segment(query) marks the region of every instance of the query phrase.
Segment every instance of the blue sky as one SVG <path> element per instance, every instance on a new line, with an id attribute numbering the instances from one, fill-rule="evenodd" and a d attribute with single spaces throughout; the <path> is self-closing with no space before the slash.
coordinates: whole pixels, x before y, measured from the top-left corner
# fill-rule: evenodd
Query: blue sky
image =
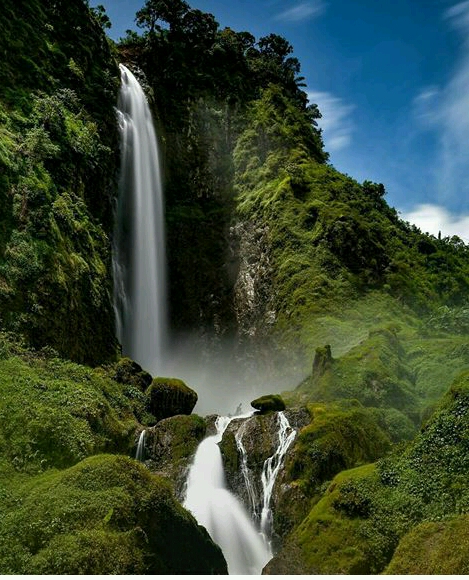
<path id="1" fill-rule="evenodd" d="M 440 229 L 443 235 L 456 234 L 469 243 L 469 1 L 431 0 L 187 0 L 191 6 L 213 14 L 221 27 L 228 26 L 238 31 L 247 30 L 257 38 L 273 32 L 283 36 L 294 46 L 294 54 L 300 61 L 311 101 L 317 103 L 323 115 L 321 122 L 326 149 L 330 154 L 330 161 L 336 168 L 360 181 L 367 179 L 385 184 L 388 202 L 398 210 L 403 218 L 436 235 Z M 113 25 L 109 32 L 114 39 L 124 36 L 127 28 L 134 28 L 135 12 L 144 5 L 144 0 L 95 0 L 91 4 L 104 4 Z"/>

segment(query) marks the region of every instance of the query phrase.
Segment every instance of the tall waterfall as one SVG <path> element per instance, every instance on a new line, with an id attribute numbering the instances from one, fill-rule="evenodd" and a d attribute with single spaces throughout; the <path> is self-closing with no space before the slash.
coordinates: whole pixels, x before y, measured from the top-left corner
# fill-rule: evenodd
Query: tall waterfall
<path id="1" fill-rule="evenodd" d="M 231 419 L 227 417 L 219 417 L 216 424 L 217 430 L 216 435 L 206 438 L 199 446 L 188 476 L 186 497 L 184 506 L 191 511 L 201 525 L 205 526 L 213 540 L 220 546 L 226 559 L 230 575 L 260 574 L 262 569 L 272 556 L 269 547 L 255 527 L 240 501 L 226 488 L 222 459 L 218 444 L 221 440 L 224 432 Z"/>
<path id="2" fill-rule="evenodd" d="M 158 150 L 152 117 L 144 92 L 133 74 L 124 66 L 120 64 L 121 78 L 121 87 L 118 104 L 118 111 L 121 142 L 121 168 L 115 230 L 113 258 L 114 282 L 114 298 L 118 339 L 122 345 L 123 353 L 140 363 L 143 367 L 152 371 L 158 368 L 163 356 L 167 324 L 166 315 L 166 293 L 164 211 Z"/>

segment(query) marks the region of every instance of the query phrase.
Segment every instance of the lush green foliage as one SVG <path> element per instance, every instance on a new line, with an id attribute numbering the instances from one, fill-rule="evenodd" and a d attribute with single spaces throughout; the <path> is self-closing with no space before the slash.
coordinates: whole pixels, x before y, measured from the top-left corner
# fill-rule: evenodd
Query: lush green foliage
<path id="1" fill-rule="evenodd" d="M 194 518 L 177 503 L 167 483 L 153 475 L 138 462 L 121 456 L 97 455 L 63 471 L 52 471 L 23 481 L 16 478 L 14 487 L 0 480 L 0 502 L 2 516 L 0 520 L 0 569 L 2 573 L 29 574 L 107 574 L 197 574 L 226 573 L 226 567 L 220 549 L 212 543 L 207 533 L 198 526 Z"/>
<path id="2" fill-rule="evenodd" d="M 64 3 L 28 2 L 26 7 L 7 0 L 0 18 L 6 61 L 3 66 L 7 80 L 0 89 L 0 201 L 2 209 L 0 220 L 0 320 L 3 327 L 23 334 L 35 346 L 52 345 L 60 354 L 78 361 L 98 362 L 115 355 L 116 348 L 111 300 L 110 256 L 111 197 L 115 187 L 117 136 L 114 107 L 116 98 L 117 70 L 102 30 L 81 0 Z"/>
<path id="3" fill-rule="evenodd" d="M 438 564 L 438 554 L 449 553 L 450 562 L 445 569 L 459 574 L 467 568 L 467 555 L 454 553 L 450 545 L 454 532 L 463 522 L 453 519 L 456 514 L 465 514 L 469 508 L 469 487 L 467 482 L 469 427 L 469 370 L 457 378 L 434 415 L 410 444 L 396 448 L 394 452 L 377 462 L 376 470 L 354 471 L 352 478 L 345 472 L 335 479 L 324 496 L 292 535 L 291 542 L 302 550 L 303 573 L 378 573 L 383 571 L 391 559 L 402 538 L 403 543 L 389 569 L 389 573 L 435 573 L 442 568 Z M 359 555 L 360 568 L 358 571 L 354 559 L 349 560 L 350 553 Z M 326 556 L 334 547 L 334 560 Z M 325 519 L 330 523 L 318 534 Z M 431 523 L 447 520 L 445 525 Z"/>

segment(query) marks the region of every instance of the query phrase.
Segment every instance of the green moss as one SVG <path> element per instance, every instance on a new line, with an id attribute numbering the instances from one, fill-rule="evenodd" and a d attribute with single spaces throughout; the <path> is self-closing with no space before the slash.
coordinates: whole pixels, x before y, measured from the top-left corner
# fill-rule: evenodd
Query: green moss
<path id="1" fill-rule="evenodd" d="M 373 474 L 374 469 L 373 465 L 367 465 L 343 472 L 335 477 L 320 501 L 314 506 L 308 515 L 292 534 L 284 547 L 269 566 L 274 574 L 277 566 L 287 565 L 291 553 L 296 560 L 297 574 L 369 574 L 371 570 L 368 560 L 367 543 L 361 536 L 359 532 L 360 521 L 356 519 L 345 517 L 334 509 L 334 503 L 338 497 L 338 486 L 350 480 L 365 478 Z"/>
<path id="2" fill-rule="evenodd" d="M 307 496 L 311 497 L 317 493 L 322 483 L 343 470 L 373 461 L 382 456 L 390 447 L 390 439 L 379 426 L 373 413 L 357 403 L 348 410 L 335 405 L 310 404 L 308 408 L 312 418 L 311 424 L 302 429 L 298 435 L 293 452 L 285 468 L 289 477 L 299 485 Z"/>
<path id="3" fill-rule="evenodd" d="M 111 201 L 116 191 L 117 148 L 118 138 L 114 109 L 117 96 L 118 72 L 101 29 L 81 0 L 51 4 L 32 0 L 26 7 L 7 0 L 0 18 L 2 52 L 5 56 L 4 71 L 8 80 L 0 89 L 0 202 L 2 210 L 0 220 L 0 313 L 3 328 L 22 334 L 35 348 L 50 344 L 63 356 L 81 362 L 96 364 L 115 357 L 114 316 L 111 302 L 112 290 L 109 234 L 113 223 Z"/>
<path id="4" fill-rule="evenodd" d="M 223 573 L 225 569 L 221 552 L 198 526 L 194 518 L 176 502 L 167 484 L 151 474 L 140 464 L 129 458 L 102 455 L 90 458 L 64 471 L 48 473 L 28 480 L 11 492 L 10 508 L 3 515 L 0 525 L 0 567 L 4 573 L 17 573 L 53 574 L 64 572 L 78 574 L 140 574 Z"/>
<path id="5" fill-rule="evenodd" d="M 420 575 L 438 574 L 465 575 L 469 573 L 469 538 L 468 515 L 462 515 L 453 519 L 442 522 L 427 522 L 419 525 L 401 539 L 394 555 L 384 574 L 401 575 L 405 574 Z"/>
<path id="6" fill-rule="evenodd" d="M 284 401 L 280 395 L 270 394 L 272 395 L 265 395 L 261 397 L 257 398 L 251 402 L 251 406 L 258 410 L 261 413 L 265 413 L 269 411 L 284 411 L 286 407 Z"/>
<path id="7" fill-rule="evenodd" d="M 0 401 L 0 453 L 18 470 L 33 473 L 52 467 L 64 467 L 69 466 L 92 454 L 107 450 L 130 452 L 136 422 L 133 412 L 132 400 L 126 395 L 125 388 L 106 377 L 105 373 L 45 355 L 21 349 L 1 336 L 5 354 L 0 361 L 0 387 L 2 394 Z"/>

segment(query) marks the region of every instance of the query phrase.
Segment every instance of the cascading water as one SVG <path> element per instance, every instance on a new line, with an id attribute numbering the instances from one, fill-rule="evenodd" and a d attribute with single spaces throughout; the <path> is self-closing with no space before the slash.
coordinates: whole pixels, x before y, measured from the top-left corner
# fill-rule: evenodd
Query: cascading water
<path id="1" fill-rule="evenodd" d="M 145 449 L 144 444 L 145 446 L 145 430 L 143 430 L 140 434 L 137 446 L 136 453 L 136 457 L 135 455 L 136 460 L 143 461 L 144 459 Z"/>
<path id="2" fill-rule="evenodd" d="M 265 461 L 262 472 L 261 478 L 263 490 L 263 506 L 261 514 L 261 531 L 265 538 L 270 539 L 272 534 L 272 527 L 273 521 L 272 512 L 270 505 L 274 485 L 281 468 L 287 451 L 296 436 L 296 431 L 292 429 L 283 411 L 278 413 L 279 429 L 278 436 L 279 440 L 279 444 L 274 454 Z"/>
<path id="3" fill-rule="evenodd" d="M 241 456 L 241 469 L 250 507 L 253 520 L 257 521 L 259 515 L 257 512 L 257 505 L 256 494 L 251 471 L 250 470 L 247 463 L 248 456 L 243 443 L 243 437 L 245 432 L 248 419 L 241 426 L 235 434 L 235 440 L 237 448 Z"/>
<path id="4" fill-rule="evenodd" d="M 166 305 L 166 283 L 164 213 L 157 142 L 150 110 L 142 88 L 132 73 L 121 64 L 121 88 L 118 105 L 118 114 L 121 139 L 121 170 L 113 251 L 114 301 L 118 337 L 124 354 L 139 362 L 143 367 L 153 372 L 162 366 L 167 332 Z M 270 501 L 274 484 L 287 450 L 296 433 L 287 434 L 288 422 L 282 413 L 280 420 L 279 447 L 273 457 L 266 461 L 262 476 L 264 499 L 261 517 L 261 534 L 256 528 L 242 504 L 226 487 L 221 454 L 218 445 L 231 418 L 221 416 L 217 422 L 217 433 L 200 443 L 188 476 L 185 505 L 207 529 L 215 542 L 219 544 L 225 556 L 230 574 L 259 574 L 272 555 L 268 540 L 271 532 L 271 520 Z M 242 445 L 242 431 L 236 441 L 243 458 L 243 473 L 248 489 L 250 484 L 246 452 Z M 141 431 L 135 458 L 144 460 L 145 431 Z M 255 506 L 254 488 L 247 490 L 254 510 Z M 249 418 L 250 414 L 232 418 Z"/>
<path id="5" fill-rule="evenodd" d="M 191 511 L 201 525 L 205 526 L 212 538 L 221 548 L 227 562 L 229 574 L 233 575 L 249 574 L 256 575 L 261 573 L 262 569 L 272 556 L 269 547 L 255 527 L 241 503 L 226 487 L 221 453 L 217 443 L 221 441 L 224 431 L 232 419 L 228 417 L 219 417 L 216 422 L 217 434 L 204 439 L 198 448 L 188 475 L 186 497 L 183 505 Z"/>
<path id="6" fill-rule="evenodd" d="M 121 141 L 121 168 L 115 230 L 113 258 L 114 280 L 114 301 L 116 314 L 117 334 L 124 354 L 139 362 L 144 368 L 153 371 L 159 367 L 163 357 L 166 333 L 166 281 L 164 219 L 164 210 L 157 142 L 150 110 L 144 92 L 133 74 L 124 66 L 120 64 L 121 86 L 118 105 L 118 112 Z"/>

